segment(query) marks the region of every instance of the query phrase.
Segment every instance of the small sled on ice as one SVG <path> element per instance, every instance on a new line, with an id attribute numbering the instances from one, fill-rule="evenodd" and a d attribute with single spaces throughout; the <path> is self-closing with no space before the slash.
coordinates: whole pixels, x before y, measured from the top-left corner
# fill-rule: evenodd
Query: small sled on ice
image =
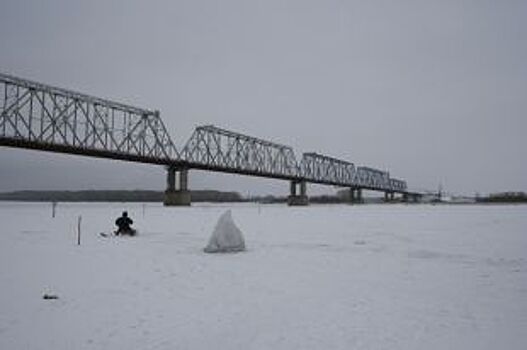
<path id="1" fill-rule="evenodd" d="M 138 231 L 134 229 L 131 229 L 127 231 L 116 231 L 109 233 L 104 232 L 100 232 L 99 235 L 103 237 L 124 236 L 136 236 L 138 233 Z"/>
<path id="2" fill-rule="evenodd" d="M 137 230 L 131 228 L 128 230 L 119 230 L 114 232 L 115 235 L 118 236 L 135 236 L 137 234 Z"/>

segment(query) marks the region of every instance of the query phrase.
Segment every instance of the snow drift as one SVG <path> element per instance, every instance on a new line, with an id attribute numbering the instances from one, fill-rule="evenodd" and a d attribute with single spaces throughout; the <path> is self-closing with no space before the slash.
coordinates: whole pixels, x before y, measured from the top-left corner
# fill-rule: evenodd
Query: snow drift
<path id="1" fill-rule="evenodd" d="M 245 244 L 243 235 L 239 228 L 237 227 L 232 218 L 231 209 L 222 214 L 217 223 L 208 244 L 203 250 L 208 253 L 229 252 L 237 252 L 245 250 Z"/>

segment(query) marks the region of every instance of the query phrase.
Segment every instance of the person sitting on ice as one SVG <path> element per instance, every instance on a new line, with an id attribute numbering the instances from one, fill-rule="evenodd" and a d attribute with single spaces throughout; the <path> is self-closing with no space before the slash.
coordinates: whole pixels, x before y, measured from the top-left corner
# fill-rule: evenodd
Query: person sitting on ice
<path id="1" fill-rule="evenodd" d="M 122 216 L 117 219 L 115 223 L 118 227 L 118 230 L 114 233 L 117 235 L 131 235 L 131 236 L 135 235 L 136 232 L 137 231 L 130 227 L 133 223 L 132 219 L 128 217 L 128 214 L 125 210 L 122 214 Z"/>

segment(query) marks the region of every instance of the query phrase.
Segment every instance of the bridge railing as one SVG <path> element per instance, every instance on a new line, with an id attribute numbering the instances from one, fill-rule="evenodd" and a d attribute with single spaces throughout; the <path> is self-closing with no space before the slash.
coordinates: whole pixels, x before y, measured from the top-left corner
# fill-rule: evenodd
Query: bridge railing
<path id="1" fill-rule="evenodd" d="M 24 145 L 30 148 L 43 149 L 54 151 L 105 156 L 122 159 L 141 160 L 159 163 L 167 163 L 180 157 L 160 117 L 158 112 L 134 107 L 14 77 L 0 73 L 0 137 L 3 144 Z"/>

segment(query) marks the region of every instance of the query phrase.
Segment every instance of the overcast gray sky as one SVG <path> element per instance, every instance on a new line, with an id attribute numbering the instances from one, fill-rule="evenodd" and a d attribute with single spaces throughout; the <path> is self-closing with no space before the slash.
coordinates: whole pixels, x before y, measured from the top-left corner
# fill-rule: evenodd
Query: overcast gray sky
<path id="1" fill-rule="evenodd" d="M 406 180 L 411 188 L 435 190 L 440 182 L 447 191 L 471 194 L 507 190 L 527 190 L 526 134 L 527 124 L 527 1 L 444 1 L 353 1 L 349 0 L 253 1 L 129 1 L 38 1 L 6 0 L 0 1 L 0 71 L 159 111 L 177 145 L 184 145 L 196 125 L 212 124 L 293 146 L 299 158 L 302 152 L 315 151 L 361 164 L 389 170 L 392 175 Z M 5 148 L 0 148 L 0 191 L 27 189 L 164 189 L 164 171 L 161 167 Z M 210 173 L 191 172 L 191 188 L 213 188 L 255 193 L 286 193 L 289 185 L 284 182 Z"/>

